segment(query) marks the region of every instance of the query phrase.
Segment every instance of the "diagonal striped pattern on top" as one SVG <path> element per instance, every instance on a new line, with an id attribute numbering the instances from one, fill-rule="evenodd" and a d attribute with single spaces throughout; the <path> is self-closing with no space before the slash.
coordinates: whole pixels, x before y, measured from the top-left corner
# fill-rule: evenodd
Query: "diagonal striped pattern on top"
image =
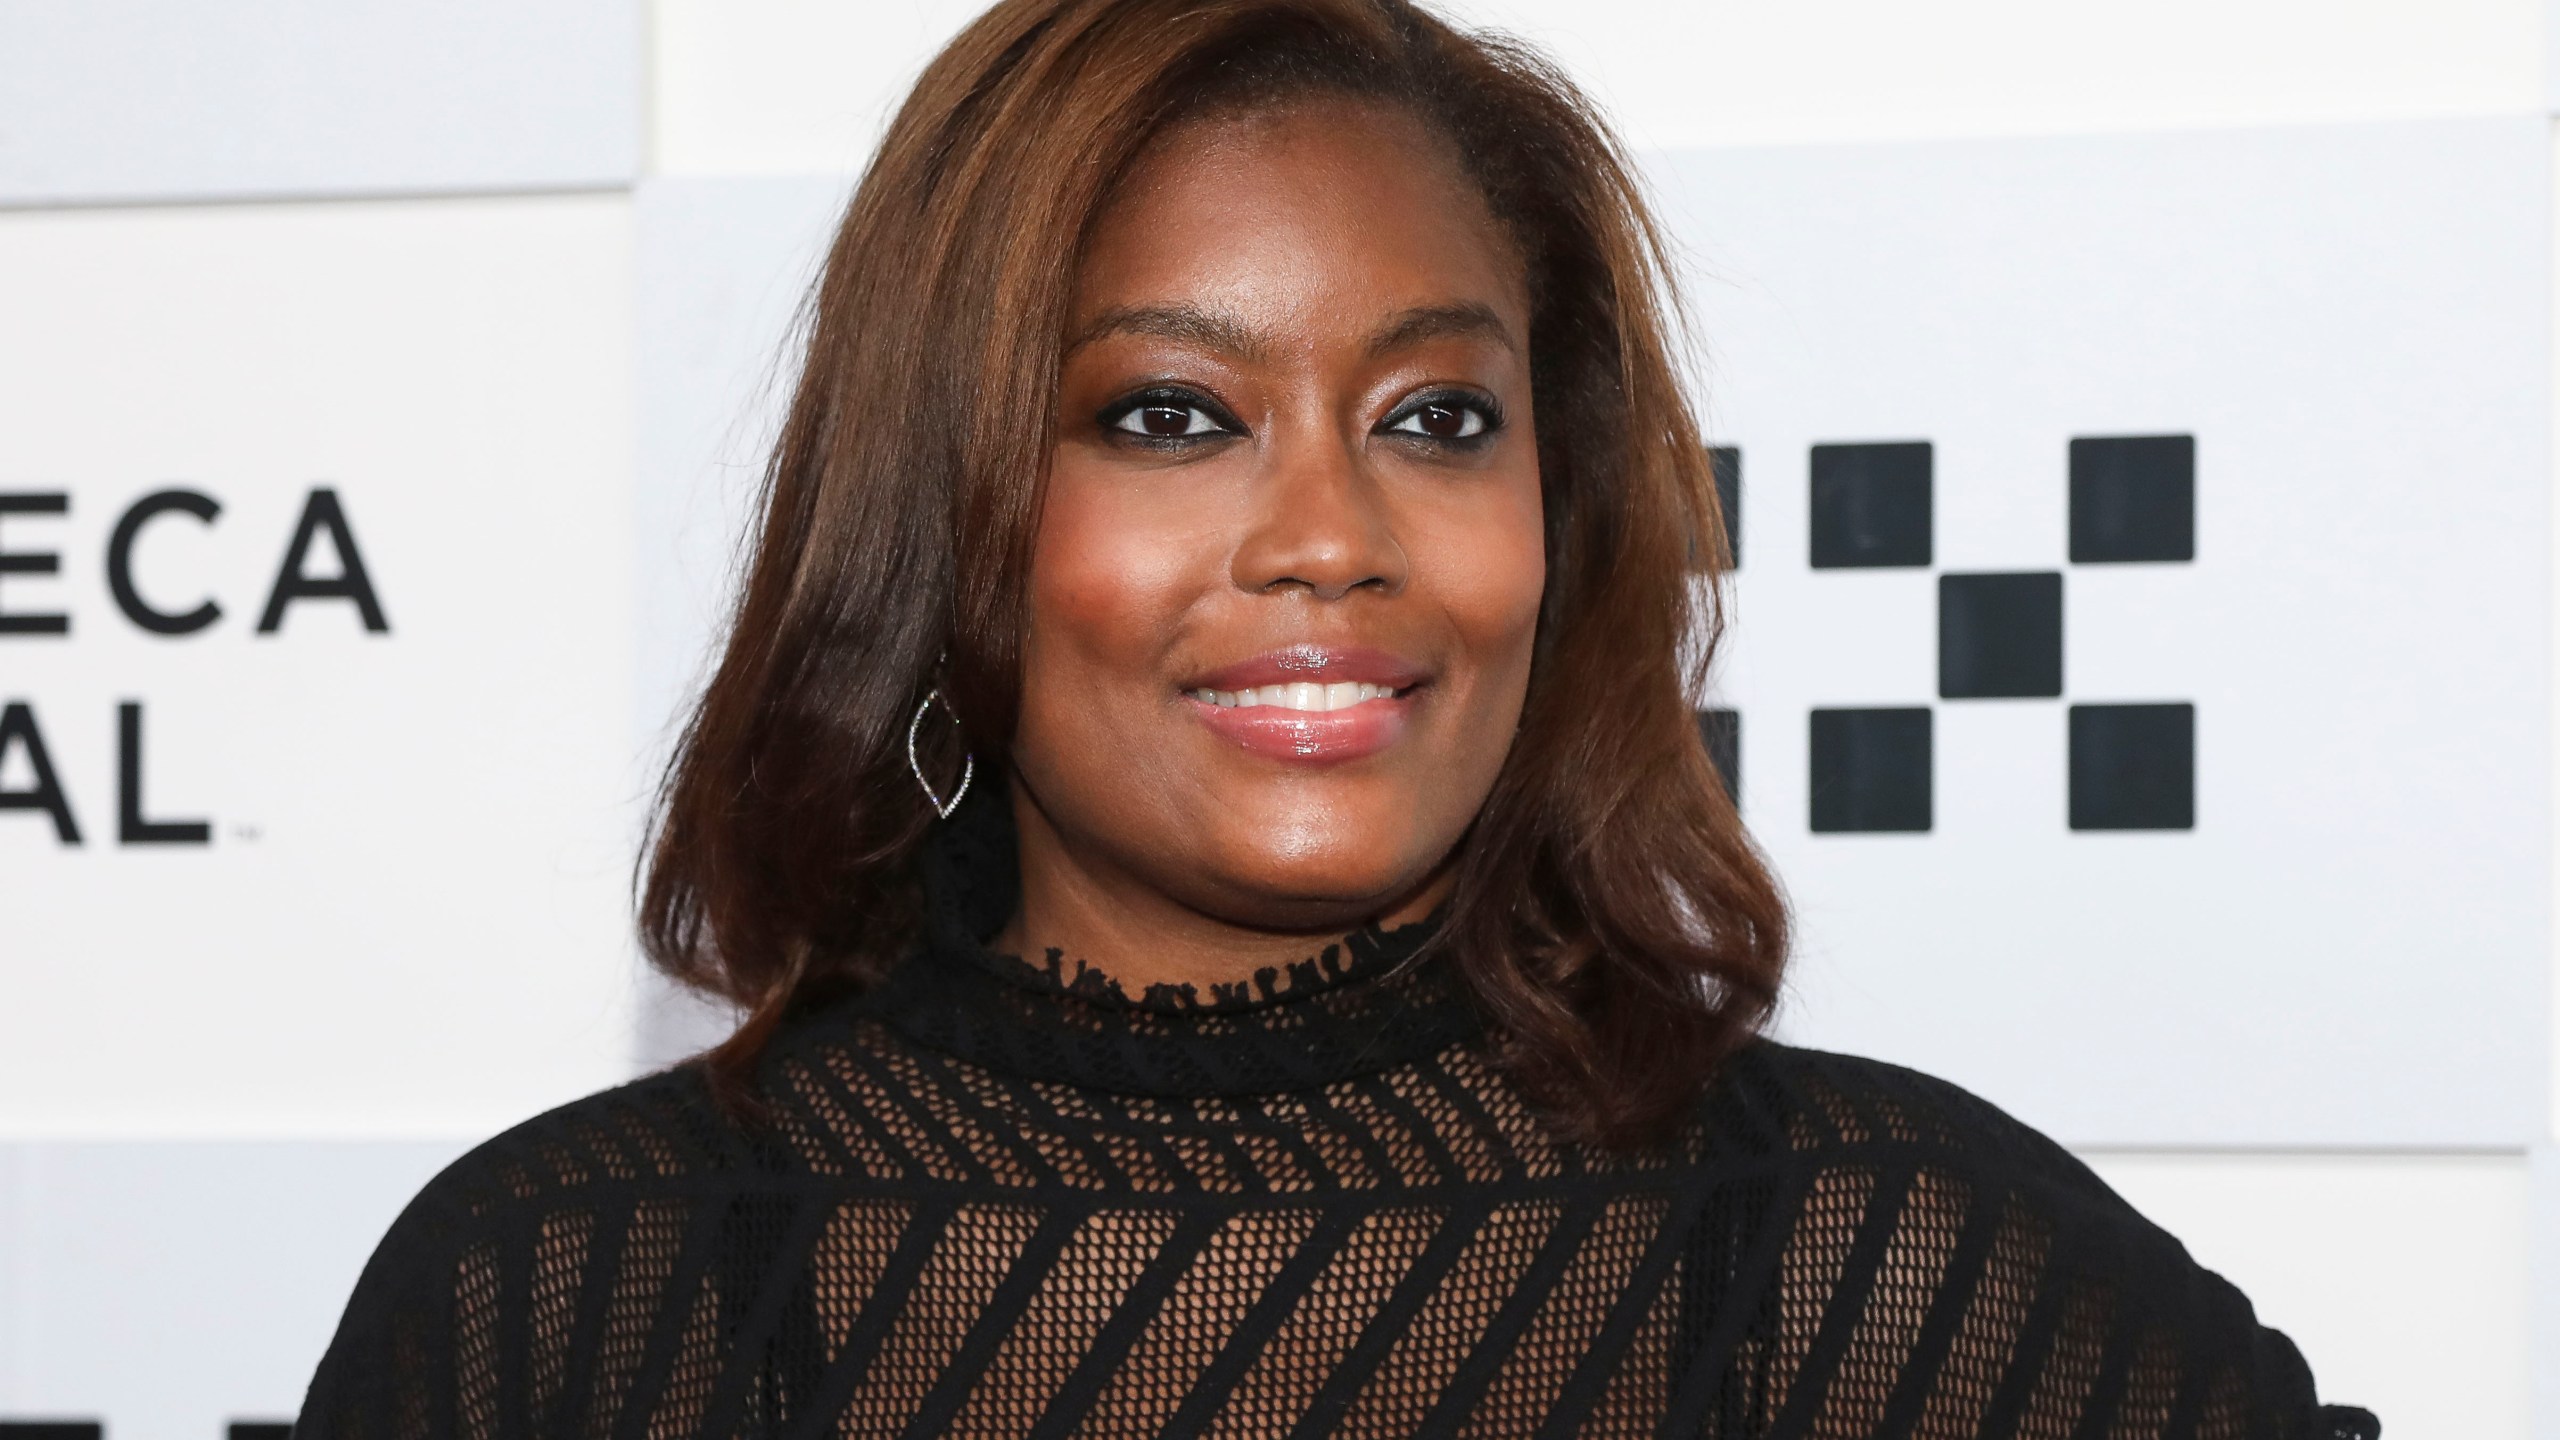
<path id="1" fill-rule="evenodd" d="M 1564 1143 L 1505 1075 L 1458 982 L 1412 928 L 1363 932 L 1301 966 L 1213 996 L 1126 998 L 1091 970 L 987 954 L 984 914 L 944 879 L 930 941 L 874 989 L 793 1021 L 765 1056 L 761 1120 L 735 1119 L 685 1067 L 567 1106 L 487 1143 L 430 1185 L 398 1223 L 364 1276 L 300 1419 L 301 1440 L 749 1437 L 1352 1437 L 1988 1437 L 2371 1440 L 2371 1416 L 2319 1403 L 2295 1348 L 2059 1147 L 1962 1090 L 1897 1067 L 1755 1041 L 1729 1061 L 1677 1141 L 1640 1154 Z"/>

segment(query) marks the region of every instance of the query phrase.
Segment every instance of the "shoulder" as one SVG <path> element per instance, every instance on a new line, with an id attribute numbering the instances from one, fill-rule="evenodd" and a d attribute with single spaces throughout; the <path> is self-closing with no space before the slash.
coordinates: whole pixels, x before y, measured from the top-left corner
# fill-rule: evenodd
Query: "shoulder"
<path id="1" fill-rule="evenodd" d="M 584 1194 L 609 1192 L 623 1199 L 632 1191 L 735 1170 L 751 1150 L 738 1126 L 721 1113 L 699 1073 L 682 1065 L 588 1096 L 527 1119 L 473 1147 L 428 1182 L 393 1227 L 388 1240 L 416 1245 L 487 1229 L 514 1213 L 577 1202 Z"/>
<path id="2" fill-rule="evenodd" d="M 1707 1174 L 1732 1173 L 1754 1197 L 1748 1227 L 1769 1234 L 1775 1274 L 1830 1275 L 1876 1312 L 1921 1316 L 1920 1347 L 1958 1345 L 1968 1332 L 2044 1364 L 2097 1365 L 2116 1375 L 2287 1436 L 2367 1435 L 2372 1420 L 2362 1412 L 2319 1406 L 2308 1367 L 2284 1335 L 2260 1325 L 2246 1297 L 2128 1203 L 2058 1143 L 1964 1087 L 1899 1065 L 1759 1040 L 1738 1052 L 1709 1093 L 1697 1131 Z"/>
<path id="3" fill-rule="evenodd" d="M 395 1219 L 363 1269 L 308 1393 L 297 1433 L 320 1437 L 371 1432 L 377 1419 L 399 1403 L 390 1388 L 452 1366 L 462 1333 L 490 1323 L 502 1287 L 498 1279 L 535 1262 L 557 1270 L 562 1256 L 580 1251 L 600 1220 L 645 1206 L 652 1194 L 674 1196 L 698 1187 L 701 1177 L 753 1163 L 743 1133 L 721 1115 L 701 1077 L 689 1067 L 680 1067 L 589 1096 L 526 1120 L 469 1150 L 430 1180 Z"/>
<path id="4" fill-rule="evenodd" d="M 392 1223 L 365 1268 L 347 1311 L 348 1324 L 409 1297 L 449 1294 L 458 1268 L 471 1257 L 530 1234 L 567 1209 L 622 1208 L 652 1192 L 686 1189 L 708 1175 L 738 1172 L 753 1151 L 740 1129 L 720 1112 L 700 1074 L 686 1066 L 659 1072 L 538 1114 L 473 1147 L 429 1180 Z"/>
<path id="5" fill-rule="evenodd" d="M 1736 1143 L 1772 1145 L 1796 1152 L 1897 1150 L 2014 1169 L 2060 1180 L 2097 1184 L 2096 1177 L 2062 1146 L 1981 1096 L 1942 1078 L 1889 1062 L 1791 1045 L 1763 1038 L 1750 1042 L 1738 1052 L 1707 1099 L 1708 1126 L 1722 1128 Z"/>
<path id="6" fill-rule="evenodd" d="M 1991 1102 L 1951 1081 L 1889 1062 L 1759 1040 L 1740 1051 L 1709 1097 L 1701 1134 L 1710 1152 L 1756 1154 L 1819 1194 L 1850 1184 L 1882 1183 L 1903 1188 L 1905 1223 L 1928 1219 L 1946 1227 L 1968 1218 L 2033 1240 L 2069 1265 L 2159 1276 L 2198 1270 L 2179 1241 L 2137 1211 L 2066 1147 Z"/>

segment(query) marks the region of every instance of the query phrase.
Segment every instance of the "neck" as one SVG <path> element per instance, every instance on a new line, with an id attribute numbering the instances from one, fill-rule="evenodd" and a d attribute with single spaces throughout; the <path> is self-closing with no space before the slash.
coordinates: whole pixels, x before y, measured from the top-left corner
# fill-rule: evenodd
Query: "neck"
<path id="1" fill-rule="evenodd" d="M 1386 897 L 1346 901 L 1241 895 L 1231 904 L 1186 903 L 1090 845 L 1070 843 L 1017 782 L 1011 796 L 1019 854 L 1020 904 L 992 943 L 995 949 L 1035 959 L 1050 949 L 1096 964 L 1134 995 L 1155 984 L 1205 987 L 1247 979 L 1256 971 L 1297 961 L 1371 922 L 1391 928 L 1424 918 L 1446 897 L 1454 881 L 1453 862 L 1445 860 L 1420 880 Z M 1232 918 L 1249 913 L 1270 923 Z"/>

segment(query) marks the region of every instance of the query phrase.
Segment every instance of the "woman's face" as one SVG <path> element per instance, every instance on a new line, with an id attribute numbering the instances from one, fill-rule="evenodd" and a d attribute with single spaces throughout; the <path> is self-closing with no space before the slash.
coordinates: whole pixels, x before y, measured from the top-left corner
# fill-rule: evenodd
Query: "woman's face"
<path id="1" fill-rule="evenodd" d="M 1165 900 L 1199 918 L 1267 931 L 1313 931 L 1420 913 L 1445 890 L 1448 859 L 1502 765 L 1521 713 L 1544 577 L 1542 510 L 1528 360 L 1528 300 L 1522 262 L 1445 140 L 1398 109 L 1343 101 L 1186 123 L 1158 139 L 1100 218 L 1080 273 L 1062 379 L 1061 423 L 1035 547 L 1017 760 L 1027 906 L 1061 894 L 1101 907 Z"/>

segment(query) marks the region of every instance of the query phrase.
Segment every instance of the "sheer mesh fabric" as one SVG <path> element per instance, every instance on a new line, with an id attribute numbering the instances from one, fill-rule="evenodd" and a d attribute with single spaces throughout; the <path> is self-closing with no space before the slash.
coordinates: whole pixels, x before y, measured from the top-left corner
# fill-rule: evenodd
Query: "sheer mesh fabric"
<path id="1" fill-rule="evenodd" d="M 1756 1041 L 1727 1066 L 1676 1143 L 1635 1155 L 1561 1144 L 1493 1065 L 1463 993 L 1421 945 L 1427 926 L 1363 933 L 1305 963 L 1220 992 L 1123 995 L 1090 966 L 992 956 L 979 944 L 1010 907 L 1009 860 L 956 826 L 932 864 L 933 933 L 885 985 L 788 1026 L 764 1065 L 765 1123 L 729 1119 L 688 1068 L 652 1077 L 530 1121 L 460 1160 L 413 1202 L 369 1265 L 307 1399 L 299 1435 L 368 1440 L 462 1437 L 1376 1437 L 2291 1437 L 2370 1440 L 2379 1428 L 2365 1411 L 2321 1406 L 2295 1347 L 2061 1149 L 1954 1086 L 1877 1063 Z"/>

